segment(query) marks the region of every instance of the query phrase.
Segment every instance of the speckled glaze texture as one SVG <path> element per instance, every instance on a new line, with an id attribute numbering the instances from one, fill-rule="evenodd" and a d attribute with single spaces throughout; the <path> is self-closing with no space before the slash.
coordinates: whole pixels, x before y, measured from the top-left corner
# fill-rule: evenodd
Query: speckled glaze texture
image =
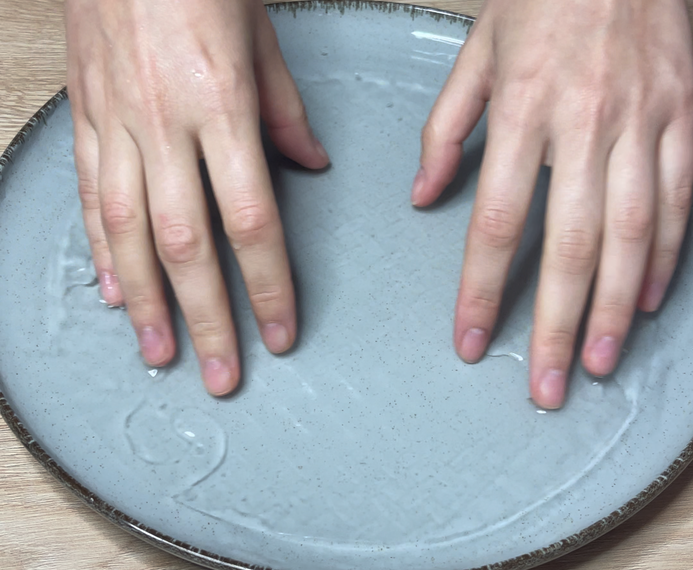
<path id="1" fill-rule="evenodd" d="M 692 456 L 689 308 L 691 263 L 688 237 L 671 293 L 659 315 L 637 317 L 621 366 L 612 378 L 596 381 L 575 365 L 567 408 L 554 414 L 537 410 L 527 398 L 527 356 L 549 172 L 541 173 L 527 229 L 511 274 L 499 331 L 485 359 L 473 367 L 459 361 L 451 346 L 452 315 L 463 249 L 485 138 L 484 123 L 471 135 L 458 177 L 438 205 L 422 213 L 409 206 L 408 193 L 417 164 L 419 132 L 471 26 L 469 18 L 403 5 L 353 2 L 277 4 L 269 8 L 289 67 L 297 80 L 317 134 L 330 151 L 334 164 L 324 172 L 308 173 L 266 148 L 297 286 L 301 335 L 292 353 L 276 358 L 263 348 L 231 250 L 218 231 L 218 251 L 231 293 L 244 361 L 244 382 L 234 397 L 214 400 L 204 392 L 180 314 L 176 314 L 181 354 L 170 367 L 150 371 L 142 363 L 125 311 L 107 309 L 100 301 L 77 200 L 69 106 L 62 90 L 27 124 L 0 159 L 0 249 L 0 413 L 34 456 L 84 501 L 120 527 L 172 553 L 211 568 L 336 569 L 527 569 L 586 544 L 638 511 L 685 468 Z"/>

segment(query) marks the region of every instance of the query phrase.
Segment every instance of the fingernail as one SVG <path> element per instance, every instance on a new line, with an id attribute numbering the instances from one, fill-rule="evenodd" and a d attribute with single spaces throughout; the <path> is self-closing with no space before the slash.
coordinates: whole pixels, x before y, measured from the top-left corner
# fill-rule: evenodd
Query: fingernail
<path id="1" fill-rule="evenodd" d="M 412 188 L 411 199 L 413 205 L 418 206 L 420 202 L 421 197 L 420 195 L 424 187 L 425 181 L 425 172 L 423 167 L 420 167 L 415 177 Z"/>
<path id="2" fill-rule="evenodd" d="M 150 365 L 160 365 L 165 358 L 165 349 L 162 335 L 154 328 L 150 326 L 146 326 L 141 329 L 138 336 L 141 351 L 144 358 Z"/>
<path id="3" fill-rule="evenodd" d="M 217 358 L 213 358 L 206 361 L 203 367 L 203 377 L 206 388 L 211 395 L 220 396 L 227 394 L 235 387 L 236 383 L 234 376 L 234 369 L 227 361 Z"/>
<path id="4" fill-rule="evenodd" d="M 550 369 L 541 376 L 536 387 L 536 392 L 535 403 L 543 408 L 550 409 L 558 409 L 563 405 L 566 387 L 566 372 L 556 369 Z"/>
<path id="5" fill-rule="evenodd" d="M 280 353 L 286 351 L 290 346 L 290 339 L 288 331 L 286 327 L 279 323 L 269 323 L 263 327 L 263 338 L 266 345 L 269 350 L 274 353 Z"/>
<path id="6" fill-rule="evenodd" d="M 488 340 L 488 335 L 485 330 L 478 328 L 472 328 L 466 332 L 462 340 L 460 348 L 460 355 L 465 362 L 470 363 L 474 363 L 480 360 L 484 354 Z"/>
<path id="7" fill-rule="evenodd" d="M 123 300 L 118 278 L 117 275 L 105 271 L 100 273 L 99 280 L 101 293 L 103 298 L 109 306 L 121 305 Z"/>
<path id="8" fill-rule="evenodd" d="M 326 150 L 320 141 L 316 138 L 314 138 L 314 141 L 315 149 L 317 153 L 323 160 L 328 161 L 330 160 L 328 154 Z"/>
<path id="9" fill-rule="evenodd" d="M 663 299 L 665 291 L 665 286 L 659 282 L 648 282 L 641 293 L 638 305 L 642 311 L 653 312 L 658 309 Z"/>
<path id="10" fill-rule="evenodd" d="M 590 353 L 591 372 L 599 376 L 604 376 L 612 372 L 617 363 L 619 352 L 619 343 L 614 337 L 608 336 L 604 336 L 597 341 L 591 348 Z"/>

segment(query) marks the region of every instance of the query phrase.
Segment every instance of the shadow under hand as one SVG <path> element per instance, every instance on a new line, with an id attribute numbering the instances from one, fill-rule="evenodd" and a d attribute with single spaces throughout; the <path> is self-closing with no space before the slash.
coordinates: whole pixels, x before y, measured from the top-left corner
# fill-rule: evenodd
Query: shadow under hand
<path id="1" fill-rule="evenodd" d="M 281 154 L 268 137 L 263 128 L 263 143 L 275 198 L 282 220 L 285 245 L 292 273 L 296 307 L 297 327 L 296 339 L 293 346 L 282 355 L 289 355 L 300 349 L 309 317 L 306 304 L 311 302 L 311 312 L 321 305 L 313 298 L 309 301 L 309 291 L 315 292 L 315 286 L 306 282 L 311 274 L 311 264 L 305 244 L 300 243 L 301 239 L 309 230 L 309 224 L 321 219 L 320 209 L 325 199 L 312 200 L 310 207 L 302 206 L 296 181 L 292 183 L 287 179 L 291 176 L 300 175 L 307 183 L 314 177 L 322 178 L 331 171 L 333 165 L 329 164 L 324 168 L 312 171 Z M 327 269 L 321 266 L 323 272 Z"/>

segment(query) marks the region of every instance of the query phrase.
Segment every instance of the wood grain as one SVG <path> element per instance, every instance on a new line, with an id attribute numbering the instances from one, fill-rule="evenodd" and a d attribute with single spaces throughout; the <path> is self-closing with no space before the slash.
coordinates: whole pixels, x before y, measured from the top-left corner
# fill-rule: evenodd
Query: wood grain
<path id="1" fill-rule="evenodd" d="M 112 526 L 90 510 L 50 477 L 17 441 L 4 423 L 0 419 L 0 568 L 7 570 L 191 570 L 198 567 L 159 551 Z M 29 117 L 65 83 L 65 45 L 62 24 L 62 2 L 58 0 L 1 0 L 0 8 L 0 148 L 4 148 Z M 693 565 L 693 469 L 689 469 L 652 504 L 619 528 L 577 552 L 543 566 L 541 570 L 689 570 Z M 483 0 L 437 0 L 426 4 L 471 15 L 477 14 Z"/>

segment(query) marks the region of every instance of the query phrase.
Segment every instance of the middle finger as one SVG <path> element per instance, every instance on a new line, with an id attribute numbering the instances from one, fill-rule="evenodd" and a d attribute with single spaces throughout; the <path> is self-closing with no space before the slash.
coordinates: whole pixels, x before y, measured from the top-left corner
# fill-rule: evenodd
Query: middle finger
<path id="1" fill-rule="evenodd" d="M 220 268 L 211 232 L 209 215 L 200 177 L 197 148 L 192 137 L 183 131 L 174 135 L 167 135 L 168 139 L 147 147 L 149 152 L 143 152 L 146 160 L 151 218 L 158 254 L 170 279 L 182 311 L 201 366 L 202 374 L 208 391 L 215 395 L 223 395 L 234 389 L 240 379 L 240 372 L 235 333 L 231 319 L 227 290 Z"/>
<path id="2" fill-rule="evenodd" d="M 489 119 L 488 136 L 473 213 L 469 226 L 460 290 L 457 301 L 455 331 L 455 345 L 460 356 L 467 362 L 476 362 L 483 356 L 495 323 L 510 265 L 519 243 L 531 200 L 543 152 L 545 139 L 539 128 L 532 126 L 529 109 L 523 114 L 501 98 L 497 104 L 492 101 Z"/>

